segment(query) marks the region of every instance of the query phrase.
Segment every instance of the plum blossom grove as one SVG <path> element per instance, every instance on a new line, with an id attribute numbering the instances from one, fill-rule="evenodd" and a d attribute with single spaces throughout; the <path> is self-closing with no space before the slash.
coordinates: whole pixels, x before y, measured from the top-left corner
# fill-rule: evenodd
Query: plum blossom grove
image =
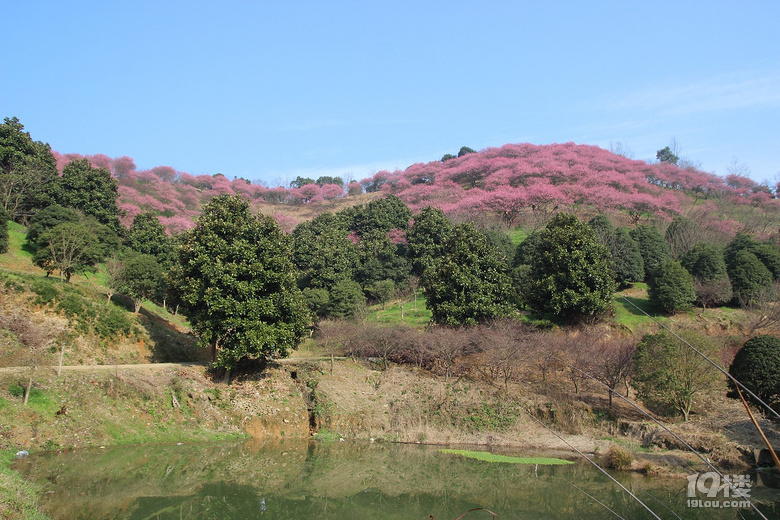
<path id="1" fill-rule="evenodd" d="M 650 164 L 626 158 L 595 146 L 567 143 L 547 145 L 510 144 L 442 161 L 415 164 L 402 171 L 381 171 L 359 183 L 351 182 L 345 187 L 335 184 L 308 184 L 297 187 L 268 187 L 239 178 L 231 180 L 222 174 L 194 176 L 167 166 L 138 171 L 130 157 L 111 158 L 101 154 L 88 156 L 54 153 L 60 171 L 71 160 L 86 157 L 94 166 L 108 169 L 118 179 L 120 209 L 124 212 L 123 223 L 128 225 L 136 215 L 144 211 L 156 212 L 169 232 L 176 233 L 191 227 L 203 204 L 220 194 L 239 194 L 259 205 L 321 205 L 324 210 L 342 198 L 358 195 L 364 191 L 398 195 L 414 212 L 425 206 L 435 206 L 452 215 L 487 212 L 511 226 L 561 210 L 591 209 L 597 211 L 616 211 L 665 219 L 681 213 L 690 201 L 719 229 L 732 234 L 744 225 L 745 214 L 759 222 L 762 214 L 780 211 L 780 202 L 768 187 L 735 173 L 724 177 L 667 163 Z M 291 228 L 290 217 L 272 207 L 267 212 L 282 220 L 283 228 Z M 754 232 L 762 233 L 760 222 Z"/>

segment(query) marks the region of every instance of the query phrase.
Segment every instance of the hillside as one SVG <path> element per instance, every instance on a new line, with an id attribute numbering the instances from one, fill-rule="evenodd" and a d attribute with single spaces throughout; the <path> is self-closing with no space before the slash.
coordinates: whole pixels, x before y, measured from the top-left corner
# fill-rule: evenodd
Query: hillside
<path id="1" fill-rule="evenodd" d="M 254 208 L 275 218 L 288 233 L 298 223 L 325 211 L 335 211 L 382 194 L 396 194 L 415 211 L 427 205 L 439 207 L 451 216 L 480 214 L 512 227 L 537 228 L 553 211 L 566 210 L 582 213 L 608 212 L 625 223 L 642 219 L 670 220 L 675 214 L 694 214 L 722 233 L 730 235 L 739 230 L 765 237 L 777 223 L 780 215 L 780 203 L 769 188 L 744 177 L 730 175 L 725 178 L 691 168 L 684 169 L 668 163 L 649 164 L 617 155 L 597 147 L 572 143 L 543 145 L 524 143 L 492 148 L 442 161 L 415 164 L 402 171 L 381 171 L 369 178 L 345 185 L 312 183 L 296 187 L 268 187 L 239 178 L 232 180 L 221 174 L 194 176 L 165 165 L 139 172 L 130 157 L 111 158 L 104 155 L 86 156 L 94 166 L 106 168 L 119 180 L 120 209 L 125 212 L 123 222 L 128 226 L 134 216 L 143 211 L 156 212 L 170 232 L 179 232 L 190 227 L 203 204 L 220 194 L 240 194 L 251 200 Z M 54 153 L 60 171 L 70 160 L 85 156 Z"/>

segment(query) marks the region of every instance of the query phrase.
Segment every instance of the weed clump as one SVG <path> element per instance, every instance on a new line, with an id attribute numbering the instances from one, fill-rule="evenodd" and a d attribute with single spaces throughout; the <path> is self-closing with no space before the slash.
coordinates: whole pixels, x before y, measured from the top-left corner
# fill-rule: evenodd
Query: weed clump
<path id="1" fill-rule="evenodd" d="M 623 470 L 630 468 L 634 460 L 634 454 L 622 446 L 611 446 L 604 456 L 603 465 L 610 469 Z"/>

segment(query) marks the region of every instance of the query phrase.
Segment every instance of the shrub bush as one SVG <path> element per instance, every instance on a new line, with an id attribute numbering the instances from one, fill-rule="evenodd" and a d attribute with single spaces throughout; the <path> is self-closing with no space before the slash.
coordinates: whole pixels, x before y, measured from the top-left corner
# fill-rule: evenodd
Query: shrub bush
<path id="1" fill-rule="evenodd" d="M 766 335 L 760 335 L 749 339 L 737 353 L 729 369 L 729 373 L 763 400 L 777 401 L 780 394 L 780 338 Z M 737 397 L 736 390 L 728 395 Z"/>
<path id="2" fill-rule="evenodd" d="M 612 445 L 604 455 L 603 465 L 609 469 L 624 470 L 630 468 L 634 460 L 634 454 L 625 448 L 617 445 Z"/>

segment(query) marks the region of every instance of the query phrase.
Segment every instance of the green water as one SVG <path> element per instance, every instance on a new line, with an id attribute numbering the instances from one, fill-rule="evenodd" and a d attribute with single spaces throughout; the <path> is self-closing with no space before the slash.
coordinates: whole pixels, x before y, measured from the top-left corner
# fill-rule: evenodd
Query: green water
<path id="1" fill-rule="evenodd" d="M 324 519 L 343 520 L 392 519 L 453 520 L 473 508 L 487 508 L 503 519 L 593 519 L 616 518 L 604 505 L 625 519 L 654 518 L 635 501 L 587 463 L 557 466 L 545 466 L 491 463 L 442 452 L 436 447 L 375 443 L 316 443 L 290 441 L 264 444 L 255 442 L 125 447 L 35 456 L 16 463 L 15 469 L 44 487 L 42 507 L 54 520 L 63 519 L 216 519 Z M 627 473 L 616 473 L 617 478 L 662 518 L 717 519 L 742 518 L 737 510 L 691 508 L 686 505 L 687 479 L 654 479 Z M 754 483 L 753 496 L 768 518 L 778 518 L 780 502 L 779 490 Z M 468 513 L 463 520 L 493 518 L 486 511 Z M 743 518 L 759 518 L 750 511 L 742 509 Z M 509 455 L 544 456 L 538 453 L 505 453 Z"/>

